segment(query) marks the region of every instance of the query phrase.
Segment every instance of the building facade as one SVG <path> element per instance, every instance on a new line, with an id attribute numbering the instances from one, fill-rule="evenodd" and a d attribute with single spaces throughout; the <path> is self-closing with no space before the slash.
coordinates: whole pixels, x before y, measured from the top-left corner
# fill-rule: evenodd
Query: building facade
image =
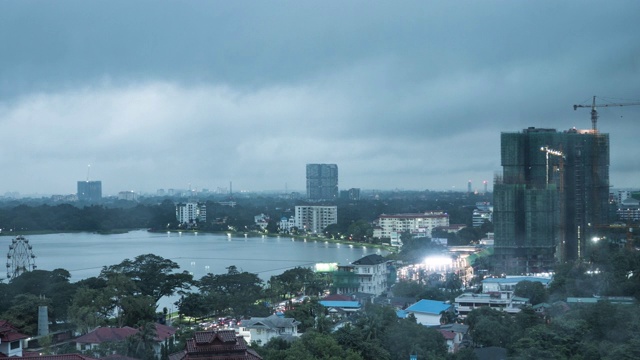
<path id="1" fill-rule="evenodd" d="M 189 202 L 187 203 L 178 203 L 176 206 L 176 220 L 181 224 L 192 224 L 198 222 L 206 222 L 206 205 L 203 203 Z"/>
<path id="2" fill-rule="evenodd" d="M 595 236 L 598 226 L 608 224 L 609 170 L 609 136 L 593 130 L 580 130 L 572 129 L 562 132 L 551 129 L 527 128 L 519 133 L 501 133 L 501 153 L 502 175 L 496 177 L 494 188 L 494 209 L 493 214 L 495 237 L 495 253 L 499 269 L 504 272 L 514 274 L 544 271 L 550 269 L 556 261 L 580 259 L 586 255 L 588 240 Z"/>
<path id="3" fill-rule="evenodd" d="M 337 206 L 295 206 L 295 226 L 298 227 L 299 231 L 304 231 L 316 234 L 321 234 L 326 227 L 333 224 L 337 224 Z"/>
<path id="4" fill-rule="evenodd" d="M 79 201 L 96 202 L 101 201 L 102 197 L 102 186 L 101 181 L 77 181 L 77 195 Z"/>
<path id="5" fill-rule="evenodd" d="M 334 291 L 339 294 L 344 294 L 363 293 L 378 296 L 387 291 L 390 284 L 390 279 L 395 279 L 395 268 L 393 268 L 391 260 L 387 260 L 383 257 L 377 254 L 373 254 L 364 257 L 351 263 L 351 265 L 343 266 L 339 266 L 337 271 L 332 272 L 333 287 Z"/>
<path id="6" fill-rule="evenodd" d="M 449 216 L 443 212 L 439 211 L 431 211 L 419 214 L 404 214 L 388 215 L 382 214 L 377 220 L 376 228 L 374 230 L 374 237 L 379 238 L 393 238 L 397 237 L 404 232 L 408 232 L 414 235 L 419 235 L 431 237 L 433 229 L 437 227 L 449 227 Z"/>
<path id="7" fill-rule="evenodd" d="M 338 166 L 335 164 L 306 164 L 306 180 L 307 198 L 311 200 L 336 200 L 339 194 L 338 189 Z"/>

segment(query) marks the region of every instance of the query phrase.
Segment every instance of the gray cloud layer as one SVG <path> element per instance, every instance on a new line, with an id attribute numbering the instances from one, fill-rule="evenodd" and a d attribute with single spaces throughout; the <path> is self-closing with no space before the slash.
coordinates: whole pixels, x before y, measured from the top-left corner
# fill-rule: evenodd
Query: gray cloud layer
<path id="1" fill-rule="evenodd" d="M 91 164 L 91 178 L 103 180 L 106 194 L 126 190 L 152 191 L 158 188 L 215 188 L 233 181 L 235 189 L 304 189 L 304 164 L 312 162 L 339 163 L 341 188 L 465 189 L 470 178 L 478 189 L 500 169 L 499 132 L 518 131 L 527 127 L 590 128 L 588 109 L 572 110 L 573 103 L 587 103 L 592 95 L 607 96 L 612 103 L 640 98 L 640 21 L 640 3 L 631 0 L 608 3 L 581 1 L 519 1 L 374 3 L 366 1 L 334 2 L 85 2 L 77 1 L 45 2 L 0 2 L 0 165 L 4 171 L 0 192 L 75 193 L 75 181 L 85 179 L 87 164 Z M 619 187 L 637 186 L 640 173 L 636 157 L 640 107 L 601 109 L 600 129 L 611 134 L 612 185 Z"/>

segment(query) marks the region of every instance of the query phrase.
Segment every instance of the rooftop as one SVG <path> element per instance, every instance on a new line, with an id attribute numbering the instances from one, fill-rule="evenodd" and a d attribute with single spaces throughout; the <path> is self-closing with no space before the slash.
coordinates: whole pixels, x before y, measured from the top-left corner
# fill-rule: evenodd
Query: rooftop
<path id="1" fill-rule="evenodd" d="M 452 306 L 452 304 L 448 304 L 440 301 L 428 300 L 423 299 L 417 302 L 406 309 L 407 312 L 413 312 L 429 314 L 439 314 L 443 311 L 449 310 Z"/>

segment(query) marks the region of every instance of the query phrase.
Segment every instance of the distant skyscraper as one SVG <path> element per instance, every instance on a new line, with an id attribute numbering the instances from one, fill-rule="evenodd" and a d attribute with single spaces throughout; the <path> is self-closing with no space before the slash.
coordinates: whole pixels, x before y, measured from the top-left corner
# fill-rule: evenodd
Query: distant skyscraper
<path id="1" fill-rule="evenodd" d="M 93 202 L 97 202 L 101 201 L 102 197 L 102 186 L 101 181 L 77 181 L 77 192 L 78 200 L 82 201 Z"/>
<path id="2" fill-rule="evenodd" d="M 311 200 L 334 200 L 338 198 L 338 168 L 336 164 L 307 164 L 306 167 L 307 193 L 307 198 Z"/>
<path id="3" fill-rule="evenodd" d="M 529 128 L 519 133 L 502 133 L 501 138 L 501 159 L 503 174 L 497 177 L 494 187 L 494 209 L 495 253 L 498 266 L 508 273 L 521 273 L 547 270 L 557 261 L 580 259 L 585 256 L 589 239 L 596 235 L 597 227 L 608 223 L 609 165 L 609 136 L 593 130 L 579 130 L 573 129 L 560 133 L 553 129 Z"/>

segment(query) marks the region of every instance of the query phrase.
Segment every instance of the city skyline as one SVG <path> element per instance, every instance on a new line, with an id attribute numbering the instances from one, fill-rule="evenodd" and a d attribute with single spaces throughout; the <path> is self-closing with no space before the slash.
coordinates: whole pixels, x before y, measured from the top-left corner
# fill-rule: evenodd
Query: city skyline
<path id="1" fill-rule="evenodd" d="M 163 3 L 114 1 L 93 3 L 62 1 L 54 3 L 0 2 L 0 40 L 4 49 L 0 64 L 0 167 L 6 175 L 0 183 L 0 194 L 72 194 L 91 163 L 91 178 L 102 181 L 105 196 L 127 190 L 152 193 L 161 188 L 217 189 L 233 182 L 234 191 L 305 191 L 305 163 L 332 163 L 340 166 L 340 188 L 465 191 L 471 178 L 474 190 L 484 191 L 483 180 L 492 192 L 494 175 L 500 172 L 500 137 L 502 132 L 516 132 L 531 127 L 561 130 L 591 128 L 589 109 L 572 105 L 589 105 L 594 94 L 602 105 L 640 101 L 640 47 L 638 43 L 640 2 L 618 1 L 603 7 L 575 0 L 562 2 L 551 1 L 434 3 L 419 1 L 365 6 L 364 1 L 279 4 L 248 2 Z M 599 108 L 599 130 L 610 135 L 610 184 L 616 188 L 637 188 L 640 171 L 635 154 L 640 123 L 640 106 Z"/>

